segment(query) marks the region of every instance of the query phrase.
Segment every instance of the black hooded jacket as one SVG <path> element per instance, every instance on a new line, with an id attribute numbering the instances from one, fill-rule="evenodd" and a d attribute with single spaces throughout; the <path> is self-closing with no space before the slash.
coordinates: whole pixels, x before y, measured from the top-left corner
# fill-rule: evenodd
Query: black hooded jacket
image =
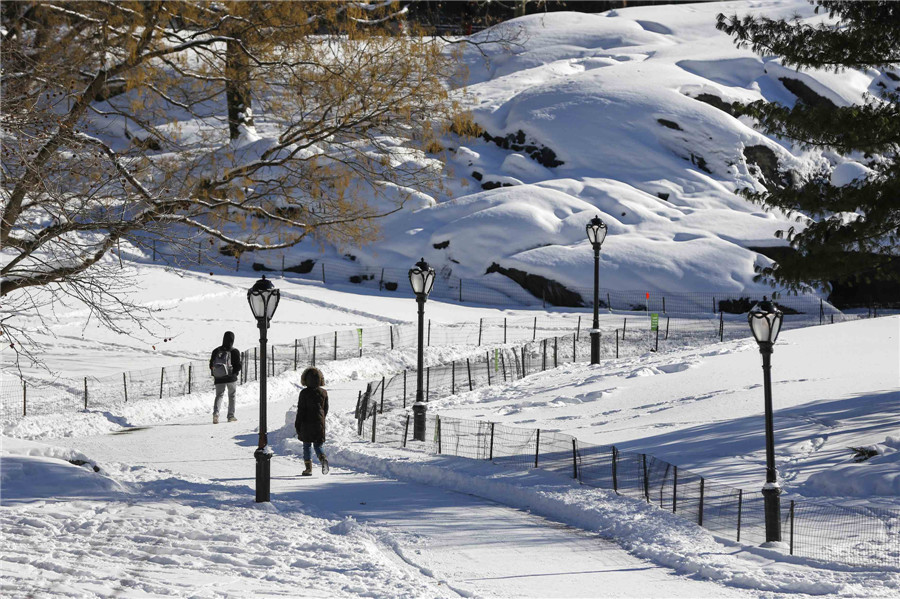
<path id="1" fill-rule="evenodd" d="M 327 391 L 321 387 L 324 383 L 324 378 L 321 372 L 315 368 L 306 368 L 301 377 L 301 382 L 304 386 L 299 395 L 297 413 L 295 421 L 295 429 L 300 441 L 311 443 L 324 443 L 326 431 L 325 421 L 329 408 Z"/>
<path id="2" fill-rule="evenodd" d="M 221 349 L 230 350 L 231 354 L 231 361 L 232 371 L 231 375 L 223 377 L 214 377 L 215 384 L 230 383 L 237 382 L 240 373 L 242 368 L 241 355 L 240 351 L 233 347 L 234 339 L 234 332 L 228 331 L 223 335 L 223 344 L 212 351 L 209 363 L 210 370 L 212 373 L 213 361 L 217 352 Z"/>

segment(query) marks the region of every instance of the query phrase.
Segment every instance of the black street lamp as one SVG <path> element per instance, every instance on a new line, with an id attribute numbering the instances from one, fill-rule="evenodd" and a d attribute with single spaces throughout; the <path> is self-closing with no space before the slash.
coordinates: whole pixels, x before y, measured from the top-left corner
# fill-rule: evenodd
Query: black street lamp
<path id="1" fill-rule="evenodd" d="M 773 347 L 782 325 L 783 313 L 771 302 L 764 297 L 762 302 L 754 306 L 748 314 L 748 321 L 754 337 L 758 343 L 763 362 L 765 409 L 766 473 L 766 482 L 763 488 L 766 535 L 766 542 L 781 542 L 780 509 L 780 498 L 781 488 L 777 481 L 774 454 L 773 412 L 771 386 L 771 358 Z"/>
<path id="2" fill-rule="evenodd" d="M 418 307 L 418 343 L 416 400 L 412 406 L 413 414 L 413 440 L 425 441 L 426 415 L 426 405 L 423 395 L 423 342 L 424 320 L 424 308 L 426 300 L 432 289 L 435 277 L 435 270 L 422 258 L 414 267 L 409 270 L 409 278 L 412 289 L 415 294 Z"/>
<path id="3" fill-rule="evenodd" d="M 267 364 L 266 348 L 267 340 L 267 331 L 280 299 L 280 293 L 269 280 L 262 276 L 247 293 L 248 301 L 260 331 L 260 358 L 262 367 L 260 371 L 261 376 L 259 381 L 260 397 L 259 401 L 260 411 L 259 438 L 258 446 L 254 453 L 256 461 L 256 502 L 270 502 L 270 462 L 273 452 L 267 442 L 266 407 L 267 397 L 266 386 Z"/>
<path id="4" fill-rule="evenodd" d="M 587 235 L 594 251 L 594 278 L 593 301 L 593 327 L 590 332 L 591 340 L 591 364 L 599 364 L 600 348 L 599 311 L 599 257 L 601 246 L 607 234 L 607 225 L 596 215 L 586 226 Z"/>

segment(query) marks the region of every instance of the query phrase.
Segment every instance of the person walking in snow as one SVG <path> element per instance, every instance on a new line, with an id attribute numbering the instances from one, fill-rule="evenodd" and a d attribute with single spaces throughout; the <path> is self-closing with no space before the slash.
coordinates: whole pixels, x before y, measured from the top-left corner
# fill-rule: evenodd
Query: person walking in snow
<path id="1" fill-rule="evenodd" d="M 324 378 L 321 372 L 317 368 L 311 367 L 304 370 L 301 376 L 301 383 L 305 387 L 300 391 L 295 422 L 295 428 L 298 438 L 303 444 L 303 456 L 305 469 L 301 474 L 305 476 L 312 476 L 311 444 L 321 465 L 323 475 L 329 472 L 328 462 L 322 448 L 325 441 L 326 427 L 326 418 L 329 408 L 327 391 L 323 388 Z"/>
<path id="2" fill-rule="evenodd" d="M 213 425 L 218 423 L 221 402 L 226 389 L 228 393 L 228 405 L 227 418 L 229 422 L 236 421 L 235 412 L 235 404 L 237 380 L 242 368 L 241 355 L 240 351 L 233 346 L 235 337 L 233 332 L 229 331 L 224 333 L 222 345 L 213 350 L 209 363 L 210 371 L 214 379 L 216 392 L 213 411 Z"/>

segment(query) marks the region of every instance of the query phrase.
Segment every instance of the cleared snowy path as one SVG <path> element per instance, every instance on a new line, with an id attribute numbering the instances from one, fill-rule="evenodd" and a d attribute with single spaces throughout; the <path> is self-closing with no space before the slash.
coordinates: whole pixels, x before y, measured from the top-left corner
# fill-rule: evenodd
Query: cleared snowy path
<path id="1" fill-rule="evenodd" d="M 422 592 L 430 596 L 436 583 L 450 594 L 507 597 L 615 596 L 620 597 L 717 597 L 757 595 L 708 582 L 693 580 L 635 557 L 597 535 L 566 527 L 520 510 L 507 507 L 483 499 L 425 485 L 392 480 L 357 472 L 337 463 L 329 476 L 299 477 L 303 462 L 295 456 L 276 455 L 272 463 L 272 505 L 301 503 L 307 515 L 364 523 L 389 559 L 423 579 Z M 238 423 L 206 424 L 207 416 L 191 416 L 163 425 L 144 428 L 121 434 L 55 440 L 51 442 L 71 447 L 93 457 L 133 465 L 142 464 L 171 471 L 176 476 L 199 477 L 216 484 L 246 488 L 247 502 L 253 502 L 254 468 L 252 453 L 256 443 L 257 406 L 246 398 L 239 402 Z M 347 410 L 355 403 L 357 387 L 349 384 L 330 387 L 333 410 Z M 270 403 L 269 429 L 278 429 L 294 398 Z"/>

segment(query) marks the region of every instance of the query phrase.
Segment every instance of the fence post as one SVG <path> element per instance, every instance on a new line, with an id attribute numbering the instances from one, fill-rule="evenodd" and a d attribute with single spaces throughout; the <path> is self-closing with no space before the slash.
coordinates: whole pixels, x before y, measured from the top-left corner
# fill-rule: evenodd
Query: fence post
<path id="1" fill-rule="evenodd" d="M 298 341 L 299 340 L 295 339 L 294 346 L 294 368 L 295 372 L 297 370 L 298 362 Z"/>
<path id="2" fill-rule="evenodd" d="M 558 337 L 554 337 L 554 368 L 558 367 Z"/>
<path id="3" fill-rule="evenodd" d="M 662 311 L 665 315 L 667 313 L 666 309 L 666 305 L 665 296 L 663 296 L 662 299 Z"/>
<path id="4" fill-rule="evenodd" d="M 495 423 L 491 421 L 490 434 L 489 459 L 489 460 L 493 460 L 494 433 Z"/>
<path id="5" fill-rule="evenodd" d="M 506 344 L 507 342 L 507 319 L 505 316 L 503 325 L 504 329 L 503 343 Z"/>
<path id="6" fill-rule="evenodd" d="M 27 416 L 27 382 L 23 379 L 22 383 L 23 385 L 23 417 Z M 124 372 L 123 375 L 124 378 Z M 127 398 L 127 393 L 126 396 Z"/>
<path id="7" fill-rule="evenodd" d="M 88 408 L 88 392 L 87 377 L 84 377 L 84 409 L 87 410 Z"/>
<path id="8" fill-rule="evenodd" d="M 390 342 L 390 347 L 392 351 L 394 348 L 393 331 L 393 327 L 392 324 L 389 328 Z"/>
<path id="9" fill-rule="evenodd" d="M 608 309 L 611 314 L 612 310 L 610 295 L 608 291 L 607 295 L 608 303 Z"/>
<path id="10" fill-rule="evenodd" d="M 486 352 L 487 373 L 488 381 L 488 385 L 490 386 L 492 385 L 491 378 L 491 370 L 490 366 L 491 362 L 490 357 L 490 352 Z"/>
<path id="11" fill-rule="evenodd" d="M 667 315 L 666 323 L 666 327 L 665 340 L 669 339 L 668 338 L 669 332 L 669 323 L 670 319 Z"/>
<path id="12" fill-rule="evenodd" d="M 124 372 L 122 373 L 123 381 L 123 386 L 125 401 L 126 404 L 128 400 L 127 384 L 127 380 L 126 373 Z"/>
<path id="13" fill-rule="evenodd" d="M 620 330 L 616 329 L 616 357 L 618 360 L 619 356 L 619 331 Z"/>
<path id="14" fill-rule="evenodd" d="M 581 317 L 579 314 L 578 318 L 575 336 L 576 340 L 580 337 L 580 329 Z"/>
<path id="15" fill-rule="evenodd" d="M 542 343 L 542 371 L 546 371 L 546 350 L 547 340 L 543 338 Z"/>
<path id="16" fill-rule="evenodd" d="M 192 364 L 188 363 L 188 394 L 191 394 L 192 388 Z"/>
<path id="17" fill-rule="evenodd" d="M 742 498 L 743 490 L 739 488 L 738 499 L 738 503 L 737 526 L 737 530 L 736 541 L 740 542 L 741 527 L 742 509 Z"/>
<path id="18" fill-rule="evenodd" d="M 573 363 L 577 361 L 577 354 L 576 356 L 577 349 L 576 347 L 577 335 L 573 335 Z"/>
<path id="19" fill-rule="evenodd" d="M 624 318 L 622 333 L 622 339 L 624 340 L 625 338 L 627 326 L 627 317 Z"/>
<path id="20" fill-rule="evenodd" d="M 522 361 L 522 375 L 523 379 L 526 375 L 527 371 L 526 369 L 525 358 L 526 347 L 523 345 L 521 349 Z"/>
<path id="21" fill-rule="evenodd" d="M 451 395 L 455 395 L 455 361 L 454 361 L 452 362 L 451 363 Z"/>
<path id="22" fill-rule="evenodd" d="M 645 499 L 647 503 L 650 503 L 649 488 L 649 481 L 647 467 L 647 463 L 646 454 L 642 453 L 641 455 L 642 459 L 643 483 Z"/>
<path id="23" fill-rule="evenodd" d="M 164 375 L 165 371 L 165 367 L 162 367 L 161 369 L 160 386 L 160 390 L 159 397 L 161 400 L 163 395 Z"/>
<path id="24" fill-rule="evenodd" d="M 611 472 L 614 492 L 618 493 L 617 469 L 617 465 L 618 451 L 613 445 L 611 448 L 612 457 Z"/>
<path id="25" fill-rule="evenodd" d="M 437 448 L 437 453 L 440 455 L 442 451 L 441 440 L 442 435 L 441 428 L 441 420 L 439 415 L 435 415 L 436 422 L 436 426 Z"/>
<path id="26" fill-rule="evenodd" d="M 576 440 L 574 437 L 572 440 L 573 464 L 573 478 L 578 479 L 579 477 L 578 472 L 577 449 Z"/>
<path id="27" fill-rule="evenodd" d="M 700 493 L 698 513 L 698 525 L 703 526 L 704 503 L 705 495 L 705 478 L 701 477 L 700 486 Z"/>
<path id="28" fill-rule="evenodd" d="M 467 364 L 468 380 L 469 388 L 470 392 L 473 389 L 471 373 L 471 367 L 469 358 L 466 359 Z"/>
<path id="29" fill-rule="evenodd" d="M 715 296 L 713 298 L 713 313 L 715 314 L 717 310 L 716 305 L 717 307 L 717 304 Z"/>
<path id="30" fill-rule="evenodd" d="M 325 265 L 323 261 L 321 264 L 322 276 L 322 280 L 323 284 L 326 282 L 325 277 Z"/>
<path id="31" fill-rule="evenodd" d="M 790 546 L 790 555 L 794 555 L 794 532 L 795 510 L 795 504 L 794 500 L 790 500 L 790 536 L 789 540 Z"/>
<path id="32" fill-rule="evenodd" d="M 403 443 L 403 445 L 401 445 L 405 448 L 407 444 L 408 433 L 409 425 L 410 414 L 408 412 L 406 415 L 404 430 Z"/>
<path id="33" fill-rule="evenodd" d="M 383 376 L 382 379 L 381 390 L 380 407 L 379 411 L 383 414 L 384 395 L 385 389 L 385 381 L 386 377 Z"/>
<path id="34" fill-rule="evenodd" d="M 379 289 L 380 291 L 383 290 L 383 284 L 384 272 L 384 268 L 382 268 L 381 271 L 381 277 L 379 283 Z"/>
<path id="35" fill-rule="evenodd" d="M 462 304 L 463 300 L 463 281 L 461 278 L 459 281 L 459 300 Z"/>
<path id="36" fill-rule="evenodd" d="M 536 429 L 536 438 L 535 461 L 535 468 L 538 468 L 539 455 L 540 439 L 540 429 Z"/>
<path id="37" fill-rule="evenodd" d="M 337 362 L 338 344 L 338 333 L 336 330 L 334 333 L 334 339 L 333 360 Z"/>
<path id="38" fill-rule="evenodd" d="M 500 360 L 504 382 L 508 381 L 507 380 L 507 372 L 505 366 L 505 355 L 503 350 L 501 350 L 500 353 Z"/>
<path id="39" fill-rule="evenodd" d="M 403 375 L 403 405 L 404 409 L 406 408 L 407 392 L 407 372 L 408 371 L 404 370 Z"/>
<path id="40" fill-rule="evenodd" d="M 677 506 L 677 491 L 678 473 L 678 469 L 677 465 L 673 466 L 674 470 L 673 483 L 673 503 L 672 512 L 676 514 Z"/>
<path id="41" fill-rule="evenodd" d="M 429 317 L 428 321 L 427 340 L 426 346 L 430 346 L 431 326 L 431 320 Z"/>
<path id="42" fill-rule="evenodd" d="M 371 442 L 374 443 L 376 442 L 376 427 L 377 417 L 378 411 L 373 409 L 372 414 Z"/>
<path id="43" fill-rule="evenodd" d="M 479 318 L 479 326 L 478 343 L 478 347 L 479 345 L 480 347 L 482 340 L 483 318 Z"/>
<path id="44" fill-rule="evenodd" d="M 534 317 L 533 336 L 533 341 L 537 340 L 536 339 L 536 333 L 537 321 L 537 317 Z"/>
<path id="45" fill-rule="evenodd" d="M 820 297 L 820 325 L 823 324 L 824 316 L 824 310 L 823 301 Z"/>
<path id="46" fill-rule="evenodd" d="M 723 313 L 724 312 L 720 312 L 719 335 L 720 333 L 720 342 L 723 341 L 724 326 Z"/>

